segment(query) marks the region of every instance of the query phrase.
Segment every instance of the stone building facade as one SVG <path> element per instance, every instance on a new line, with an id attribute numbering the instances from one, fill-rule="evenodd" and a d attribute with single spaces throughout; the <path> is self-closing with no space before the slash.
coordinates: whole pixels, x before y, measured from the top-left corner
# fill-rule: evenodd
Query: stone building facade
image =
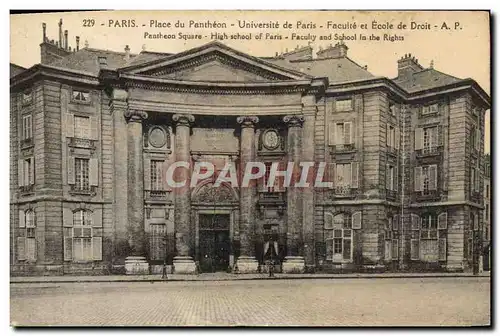
<path id="1" fill-rule="evenodd" d="M 144 51 L 133 55 L 127 45 L 124 52 L 103 50 L 77 46 L 72 50 L 60 21 L 58 41 L 49 40 L 43 27 L 40 64 L 11 73 L 10 150 L 11 274 L 87 273 L 92 274 L 161 272 L 163 265 L 177 273 L 229 271 L 242 273 L 264 271 L 267 259 L 273 256 L 281 272 L 404 271 L 423 270 L 471 271 L 481 243 L 480 230 L 483 224 L 483 164 L 484 113 L 490 106 L 489 97 L 473 79 L 460 79 L 420 65 L 415 57 L 405 54 L 398 62 L 398 78 L 376 77 L 348 57 L 348 47 L 342 43 L 325 48 L 315 55 L 309 45 L 274 57 L 254 57 L 215 41 L 175 54 Z M 172 189 L 165 181 L 164 171 L 175 161 L 212 161 L 218 171 L 227 161 L 241 168 L 247 162 L 326 162 L 333 188 L 285 188 L 279 183 L 267 188 L 262 181 L 249 188 L 233 188 L 227 185 L 215 186 L 212 178 L 192 187 Z M 189 181 L 191 174 L 183 169 L 180 177 Z"/>

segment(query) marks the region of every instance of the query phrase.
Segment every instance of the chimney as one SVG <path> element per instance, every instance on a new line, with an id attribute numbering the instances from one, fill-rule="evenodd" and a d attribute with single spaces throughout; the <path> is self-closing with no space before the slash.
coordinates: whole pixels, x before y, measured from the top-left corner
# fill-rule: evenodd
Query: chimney
<path id="1" fill-rule="evenodd" d="M 62 59 L 70 54 L 67 37 L 69 32 L 66 30 L 63 38 L 62 25 L 62 19 L 60 19 L 59 24 L 59 41 L 52 39 L 47 38 L 47 26 L 44 22 L 42 25 L 43 35 L 43 40 L 40 47 L 41 64 L 49 64 L 59 59 Z"/>
<path id="2" fill-rule="evenodd" d="M 312 47 L 309 45 L 302 47 L 297 46 L 294 50 L 293 50 L 282 55 L 284 58 L 290 61 L 303 60 L 311 60 L 312 58 Z"/>
<path id="3" fill-rule="evenodd" d="M 321 47 L 317 53 L 318 60 L 319 59 L 334 58 L 345 57 L 347 56 L 348 46 L 342 41 L 337 43 L 333 46 L 331 45 L 323 50 Z"/>
<path id="4" fill-rule="evenodd" d="M 79 47 L 80 37 L 78 36 L 76 36 L 76 51 L 79 51 Z"/>
<path id="5" fill-rule="evenodd" d="M 43 37 L 42 43 L 45 43 L 47 41 L 46 32 L 46 23 L 42 23 Z"/>
<path id="6" fill-rule="evenodd" d="M 65 30 L 64 33 L 64 49 L 67 50 L 68 48 L 68 30 Z"/>
<path id="7" fill-rule="evenodd" d="M 59 41 L 58 46 L 62 48 L 63 42 L 63 37 L 62 26 L 63 22 L 62 19 L 60 19 L 59 24 Z"/>
<path id="8" fill-rule="evenodd" d="M 129 45 L 126 45 L 124 51 L 125 49 L 125 60 L 127 60 L 127 62 L 130 58 L 130 49 Z"/>
<path id="9" fill-rule="evenodd" d="M 398 79 L 407 79 L 411 78 L 412 74 L 423 69 L 423 67 L 419 64 L 418 59 L 411 55 L 411 53 L 409 54 L 405 54 L 402 58 L 398 60 Z"/>

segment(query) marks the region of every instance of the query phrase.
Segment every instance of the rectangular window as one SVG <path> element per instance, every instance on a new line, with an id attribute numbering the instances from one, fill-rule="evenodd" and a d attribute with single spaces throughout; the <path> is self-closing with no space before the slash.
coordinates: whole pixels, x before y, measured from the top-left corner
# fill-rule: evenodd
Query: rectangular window
<path id="1" fill-rule="evenodd" d="M 31 139 L 32 137 L 32 118 L 31 114 L 29 114 L 23 116 L 22 125 L 22 139 L 24 140 Z"/>
<path id="2" fill-rule="evenodd" d="M 419 166 L 414 168 L 415 179 L 414 186 L 414 190 L 422 192 L 423 194 L 427 194 L 431 191 L 437 190 L 437 175 L 438 177 L 437 165 L 433 165 Z"/>
<path id="3" fill-rule="evenodd" d="M 345 164 L 336 164 L 336 168 L 335 185 L 337 187 L 350 187 L 351 183 L 351 165 L 352 164 L 349 163 Z"/>
<path id="4" fill-rule="evenodd" d="M 421 239 L 438 239 L 437 224 L 437 217 L 432 215 L 426 215 L 421 218 Z"/>
<path id="5" fill-rule="evenodd" d="M 75 158 L 75 189 L 80 190 L 86 191 L 90 190 L 89 175 L 89 159 Z"/>
<path id="6" fill-rule="evenodd" d="M 23 171 L 24 185 L 27 186 L 34 184 L 34 171 L 33 158 L 27 158 L 23 160 Z"/>
<path id="7" fill-rule="evenodd" d="M 386 185 L 386 189 L 389 190 L 393 191 L 397 191 L 397 174 L 395 166 L 389 165 L 388 163 L 387 168 Z"/>
<path id="8" fill-rule="evenodd" d="M 75 114 L 74 119 L 74 136 L 77 138 L 85 139 L 89 139 L 91 135 L 90 123 L 90 119 L 89 117 L 77 116 Z"/>
<path id="9" fill-rule="evenodd" d="M 435 151 L 437 149 L 438 145 L 438 127 L 434 126 L 433 127 L 429 127 L 423 128 L 423 149 L 424 153 L 431 153 Z"/>
<path id="10" fill-rule="evenodd" d="M 351 227 L 352 225 L 352 215 L 345 213 L 335 215 L 332 221 L 327 226 L 325 223 L 326 247 L 327 259 L 339 262 L 344 261 L 352 261 L 353 241 L 353 235 Z"/>
<path id="11" fill-rule="evenodd" d="M 151 160 L 151 164 L 150 168 L 151 172 L 151 190 L 163 190 L 163 184 L 162 173 L 163 161 L 155 160 Z"/>
<path id="12" fill-rule="evenodd" d="M 396 146 L 396 131 L 394 126 L 390 125 L 388 128 L 387 143 L 388 147 L 395 148 Z"/>
<path id="13" fill-rule="evenodd" d="M 334 131 L 335 137 L 335 145 L 343 145 L 352 144 L 352 123 L 350 122 L 343 122 L 341 123 L 335 123 L 334 127 L 335 127 Z"/>
<path id="14" fill-rule="evenodd" d="M 352 99 L 340 99 L 335 101 L 335 110 L 336 112 L 351 111 L 353 108 Z"/>
<path id="15" fill-rule="evenodd" d="M 72 96 L 73 101 L 86 103 L 90 102 L 90 94 L 89 92 L 74 90 L 73 89 Z"/>
<path id="16" fill-rule="evenodd" d="M 437 113 L 439 111 L 439 107 L 438 104 L 430 104 L 432 105 L 427 105 L 422 107 L 422 115 L 425 115 Z"/>

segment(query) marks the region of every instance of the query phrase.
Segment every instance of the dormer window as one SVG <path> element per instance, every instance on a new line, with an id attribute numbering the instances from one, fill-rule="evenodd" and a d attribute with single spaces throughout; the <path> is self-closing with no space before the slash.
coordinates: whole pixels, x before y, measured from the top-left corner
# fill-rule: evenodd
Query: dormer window
<path id="1" fill-rule="evenodd" d="M 100 56 L 99 58 L 98 56 L 98 61 L 100 66 L 106 66 L 107 64 L 107 58 L 102 56 Z"/>
<path id="2" fill-rule="evenodd" d="M 81 91 L 77 90 L 73 90 L 73 92 L 72 97 L 73 101 L 83 103 L 89 103 L 90 101 L 90 96 L 89 92 Z"/>

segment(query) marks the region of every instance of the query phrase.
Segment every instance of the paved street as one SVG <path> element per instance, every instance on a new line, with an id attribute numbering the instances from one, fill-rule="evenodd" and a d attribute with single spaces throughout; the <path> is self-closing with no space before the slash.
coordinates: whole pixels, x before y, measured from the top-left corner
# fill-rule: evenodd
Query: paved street
<path id="1" fill-rule="evenodd" d="M 204 325 L 208 326 L 255 325 L 283 326 L 288 325 L 345 326 L 424 325 L 488 325 L 490 320 L 490 278 L 431 278 L 427 279 L 351 279 L 259 280 L 135 283 L 71 283 L 11 284 L 11 325 L 72 325 L 87 326 L 91 325 L 138 326 L 185 326 Z"/>

